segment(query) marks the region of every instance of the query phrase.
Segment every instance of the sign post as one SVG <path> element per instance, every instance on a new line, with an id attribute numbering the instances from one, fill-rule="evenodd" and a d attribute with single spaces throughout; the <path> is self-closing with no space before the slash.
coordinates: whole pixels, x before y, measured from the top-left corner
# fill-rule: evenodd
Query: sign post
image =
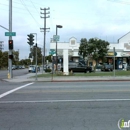
<path id="1" fill-rule="evenodd" d="M 114 64 L 113 62 L 114 68 L 114 78 L 115 76 L 115 55 L 116 55 L 115 51 L 115 47 L 113 47 L 114 59 L 113 57 L 114 60 Z"/>

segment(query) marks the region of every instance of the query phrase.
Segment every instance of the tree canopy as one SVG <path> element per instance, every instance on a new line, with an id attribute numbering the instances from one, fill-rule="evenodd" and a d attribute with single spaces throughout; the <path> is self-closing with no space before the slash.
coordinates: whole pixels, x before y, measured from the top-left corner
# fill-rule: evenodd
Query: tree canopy
<path id="1" fill-rule="evenodd" d="M 33 58 L 33 64 L 35 64 L 36 58 L 36 47 L 34 46 L 33 45 L 30 51 L 32 52 L 29 54 L 29 58 Z M 37 63 L 40 64 L 42 63 L 42 52 L 40 47 L 37 47 Z"/>
<path id="2" fill-rule="evenodd" d="M 103 62 L 106 58 L 106 56 L 109 49 L 108 48 L 109 42 L 107 42 L 107 41 L 95 38 L 92 38 L 87 41 L 87 40 L 86 38 L 82 38 L 80 42 L 79 51 L 79 55 L 83 56 L 83 58 L 88 57 L 92 57 L 96 62 L 101 59 Z"/>
<path id="3" fill-rule="evenodd" d="M 4 51 L 3 53 L 0 49 L 0 68 L 4 68 L 5 66 L 5 69 L 8 65 L 8 51 Z M 19 59 L 19 52 L 18 51 L 14 51 L 13 49 L 13 57 L 12 64 L 18 65 Z"/>

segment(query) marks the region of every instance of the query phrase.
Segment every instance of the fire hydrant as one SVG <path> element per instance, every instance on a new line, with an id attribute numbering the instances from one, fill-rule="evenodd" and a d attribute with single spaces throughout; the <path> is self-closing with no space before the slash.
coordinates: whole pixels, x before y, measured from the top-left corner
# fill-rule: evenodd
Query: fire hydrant
<path id="1" fill-rule="evenodd" d="M 10 79 L 10 74 L 8 72 L 7 77 L 8 75 L 8 79 Z"/>

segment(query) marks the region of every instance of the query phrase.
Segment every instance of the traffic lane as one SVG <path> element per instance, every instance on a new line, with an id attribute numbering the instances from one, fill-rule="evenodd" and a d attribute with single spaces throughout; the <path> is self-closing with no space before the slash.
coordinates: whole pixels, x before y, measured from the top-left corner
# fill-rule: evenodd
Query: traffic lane
<path id="1" fill-rule="evenodd" d="M 60 83 L 44 82 L 37 82 L 29 86 L 14 92 L 7 96 L 2 98 L 2 101 L 36 101 L 55 100 L 70 100 L 97 99 L 130 99 L 130 88 L 129 84 L 130 82 L 92 82 L 84 82 L 72 83 L 64 82 Z"/>
<path id="2" fill-rule="evenodd" d="M 21 83 L 16 83 L 4 81 L 1 80 L 0 83 L 0 95 L 4 93 L 19 87 L 24 85 L 28 83 L 31 83 L 29 82 L 23 83 L 19 82 Z"/>
<path id="3" fill-rule="evenodd" d="M 111 130 L 109 129 L 115 130 L 119 130 L 119 129 L 117 125 L 118 121 L 122 118 L 126 120 L 130 120 L 129 114 L 130 114 L 129 110 L 130 106 L 130 102 L 126 101 L 122 102 L 118 101 L 114 102 L 73 102 L 45 103 L 0 103 L 0 123 L 1 129 L 6 130 L 12 129 L 13 130 L 44 130 L 52 130 L 50 129 L 57 130 L 107 130 Z"/>
<path id="4" fill-rule="evenodd" d="M 8 70 L 0 70 L 0 79 L 3 79 L 8 78 Z"/>

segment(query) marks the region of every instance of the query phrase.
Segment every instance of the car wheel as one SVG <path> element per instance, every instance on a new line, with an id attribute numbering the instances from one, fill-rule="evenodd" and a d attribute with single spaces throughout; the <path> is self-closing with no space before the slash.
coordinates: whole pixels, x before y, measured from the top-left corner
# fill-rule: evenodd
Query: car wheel
<path id="1" fill-rule="evenodd" d="M 88 73 L 88 70 L 86 70 L 85 73 Z"/>
<path id="2" fill-rule="evenodd" d="M 91 70 L 89 70 L 89 73 L 91 73 Z"/>

